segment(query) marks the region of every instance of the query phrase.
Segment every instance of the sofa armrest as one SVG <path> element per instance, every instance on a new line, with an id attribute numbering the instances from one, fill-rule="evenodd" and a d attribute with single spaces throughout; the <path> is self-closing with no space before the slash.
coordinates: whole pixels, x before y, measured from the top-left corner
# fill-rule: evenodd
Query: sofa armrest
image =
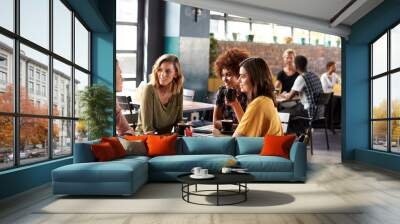
<path id="1" fill-rule="evenodd" d="M 95 162 L 96 160 L 91 150 L 91 145 L 100 143 L 100 140 L 96 140 L 87 142 L 79 143 L 75 143 L 74 147 L 73 158 L 73 163 L 78 163 Z"/>
<path id="2" fill-rule="evenodd" d="M 307 159 L 306 146 L 304 143 L 300 142 L 294 142 L 292 146 L 290 152 L 290 159 L 293 163 L 293 177 L 295 181 L 304 181 L 306 180 L 307 166 Z"/>

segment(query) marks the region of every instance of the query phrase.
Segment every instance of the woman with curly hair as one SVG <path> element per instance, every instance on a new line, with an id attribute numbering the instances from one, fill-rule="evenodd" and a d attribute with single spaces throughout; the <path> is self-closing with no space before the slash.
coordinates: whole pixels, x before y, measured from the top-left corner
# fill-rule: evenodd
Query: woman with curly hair
<path id="1" fill-rule="evenodd" d="M 224 54 L 219 55 L 214 64 L 214 68 L 216 75 L 222 79 L 225 85 L 219 87 L 217 94 L 216 104 L 214 108 L 213 119 L 213 124 L 216 129 L 222 129 L 222 124 L 221 120 L 232 120 L 235 127 L 246 109 L 247 103 L 246 94 L 240 92 L 239 81 L 239 64 L 244 60 L 249 57 L 249 53 L 244 50 L 236 48 L 232 48 L 223 53 Z M 226 96 L 229 89 L 229 101 Z"/>
<path id="2" fill-rule="evenodd" d="M 240 77 L 239 79 L 241 92 L 245 93 L 249 103 L 246 111 L 239 121 L 239 124 L 232 137 L 244 136 L 249 137 L 263 137 L 266 135 L 270 135 L 279 136 L 283 134 L 281 123 L 276 106 L 277 104 L 275 98 L 271 74 L 269 67 L 265 61 L 261 58 L 249 58 L 240 63 Z"/>

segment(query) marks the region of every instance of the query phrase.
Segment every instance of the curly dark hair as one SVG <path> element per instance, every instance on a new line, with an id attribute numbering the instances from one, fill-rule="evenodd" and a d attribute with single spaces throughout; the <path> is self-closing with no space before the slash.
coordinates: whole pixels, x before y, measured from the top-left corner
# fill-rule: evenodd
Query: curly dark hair
<path id="1" fill-rule="evenodd" d="M 214 64 L 214 70 L 216 75 L 221 78 L 223 68 L 224 69 L 226 69 L 232 72 L 238 77 L 239 75 L 239 65 L 241 62 L 249 57 L 249 53 L 247 50 L 235 48 L 232 48 L 219 55 Z"/>

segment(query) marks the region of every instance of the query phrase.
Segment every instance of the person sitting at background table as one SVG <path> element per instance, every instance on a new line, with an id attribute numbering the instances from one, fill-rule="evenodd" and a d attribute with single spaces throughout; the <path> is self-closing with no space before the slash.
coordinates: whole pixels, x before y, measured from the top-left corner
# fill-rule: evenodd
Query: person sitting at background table
<path id="1" fill-rule="evenodd" d="M 236 48 L 232 48 L 223 53 L 224 54 L 219 55 L 214 64 L 214 68 L 216 75 L 222 79 L 225 85 L 220 86 L 217 92 L 216 103 L 213 114 L 213 122 L 214 128 L 221 129 L 222 125 L 221 120 L 232 120 L 234 125 L 238 125 L 238 120 L 236 115 L 231 106 L 226 104 L 227 99 L 226 98 L 227 89 L 234 89 L 236 94 L 233 104 L 237 104 L 241 106 L 242 111 L 246 110 L 247 102 L 246 95 L 240 91 L 239 82 L 239 64 L 244 60 L 249 57 L 249 53 L 244 50 Z M 238 114 L 238 116 L 242 116 L 243 114 Z"/>
<path id="2" fill-rule="evenodd" d="M 174 55 L 170 54 L 164 54 L 158 58 L 152 68 L 151 81 L 144 87 L 141 99 L 138 126 L 138 131 L 147 134 L 164 134 L 171 133 L 173 127 L 182 121 L 183 113 L 183 86 L 184 78 L 178 58 Z"/>
<path id="3" fill-rule="evenodd" d="M 295 57 L 295 65 L 296 69 L 300 74 L 297 78 L 290 92 L 281 94 L 281 98 L 282 97 L 286 99 L 291 99 L 298 94 L 300 95 L 300 103 L 294 107 L 282 110 L 281 112 L 286 112 L 290 113 L 291 120 L 289 123 L 288 132 L 300 134 L 305 132 L 306 124 L 302 121 L 296 120 L 292 120 L 293 117 L 300 116 L 309 117 L 313 116 L 315 111 L 317 108 L 317 101 L 320 94 L 323 93 L 322 86 L 318 76 L 314 73 L 307 71 L 307 64 L 308 62 L 306 56 L 300 55 Z"/>
<path id="4" fill-rule="evenodd" d="M 117 135 L 121 136 L 122 135 L 130 135 L 134 134 L 134 129 L 131 127 L 130 127 L 128 122 L 125 117 L 122 113 L 122 110 L 120 106 L 118 100 L 116 103 L 116 129 Z M 116 60 L 116 92 L 121 92 L 122 90 L 122 83 L 121 68 L 120 68 L 118 60 Z"/>
<path id="5" fill-rule="evenodd" d="M 245 114 L 239 119 L 239 124 L 232 137 L 242 136 L 253 137 L 262 137 L 266 135 L 272 135 L 279 136 L 283 134 L 281 123 L 277 109 L 274 93 L 274 87 L 272 82 L 272 78 L 270 70 L 266 62 L 261 58 L 249 58 L 240 63 L 240 86 L 241 92 L 246 93 L 248 104 Z M 239 106 L 235 111 L 241 109 Z"/>
<path id="6" fill-rule="evenodd" d="M 296 55 L 294 50 L 292 49 L 288 49 L 286 50 L 285 50 L 282 56 L 284 64 L 284 66 L 282 70 L 277 74 L 277 80 L 276 80 L 274 85 L 276 90 L 282 90 L 279 92 L 290 92 L 291 89 L 296 79 L 299 74 L 296 70 L 294 64 L 294 59 Z"/>
<path id="7" fill-rule="evenodd" d="M 340 77 L 335 73 L 336 71 L 336 67 L 335 62 L 331 61 L 329 61 L 326 65 L 327 72 L 321 75 L 320 79 L 324 93 L 332 93 L 335 84 L 340 85 L 341 83 Z"/>

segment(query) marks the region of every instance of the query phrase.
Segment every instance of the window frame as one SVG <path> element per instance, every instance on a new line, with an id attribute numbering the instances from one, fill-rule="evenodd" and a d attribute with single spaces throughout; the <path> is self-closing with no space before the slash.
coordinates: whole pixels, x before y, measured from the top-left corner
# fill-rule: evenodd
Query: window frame
<path id="1" fill-rule="evenodd" d="M 59 116 L 53 115 L 53 60 L 57 60 L 71 67 L 71 78 L 70 83 L 72 96 L 71 97 L 72 105 L 75 104 L 75 90 L 74 86 L 75 78 L 75 69 L 87 74 L 89 78 L 88 86 L 91 86 L 93 79 L 92 74 L 91 49 L 92 45 L 91 41 L 92 31 L 80 16 L 72 8 L 65 0 L 59 0 L 71 13 L 70 23 L 72 27 L 71 34 L 71 59 L 67 59 L 53 51 L 53 31 L 54 33 L 53 24 L 54 19 L 53 16 L 53 0 L 48 0 L 49 6 L 49 45 L 48 49 L 27 39 L 20 35 L 20 0 L 14 0 L 13 3 L 14 16 L 13 21 L 14 30 L 12 31 L 0 26 L 0 35 L 12 39 L 13 42 L 12 63 L 10 70 L 14 80 L 13 106 L 14 108 L 13 112 L 4 112 L 0 111 L 0 116 L 9 117 L 13 118 L 13 165 L 9 167 L 0 168 L 0 172 L 30 165 L 42 163 L 47 161 L 56 160 L 73 156 L 75 139 L 75 130 L 76 122 L 80 118 L 75 116 L 75 108 L 72 106 L 70 116 Z M 48 107 L 48 111 L 46 115 L 21 113 L 20 108 L 20 93 L 21 89 L 20 70 L 21 63 L 20 48 L 22 44 L 25 46 L 44 54 L 48 57 L 48 65 L 47 78 L 45 86 Z M 41 161 L 33 162 L 21 163 L 20 152 L 20 120 L 23 118 L 42 118 L 47 119 L 48 128 L 47 141 L 47 149 L 48 154 Z M 58 120 L 71 122 L 72 128 L 70 145 L 71 153 L 59 156 L 53 155 L 54 151 L 53 142 L 53 124 Z M 75 63 L 75 18 L 79 21 L 88 32 L 88 70 Z M 33 70 L 30 70 L 31 66 L 27 62 L 26 82 L 32 81 L 36 93 L 35 85 L 40 83 L 40 94 L 34 94 L 43 98 L 42 89 L 42 81 L 41 77 L 43 70 L 39 74 L 39 80 L 36 79 L 37 68 L 33 67 Z M 30 76 L 30 71 L 33 71 L 33 80 Z M 28 83 L 27 85 L 27 91 L 29 91 Z"/>
<path id="2" fill-rule="evenodd" d="M 115 50 L 115 57 L 116 59 L 118 54 L 136 54 L 136 78 L 122 78 L 122 82 L 129 81 L 136 81 L 136 88 L 139 86 L 140 82 L 144 80 L 144 58 L 144 20 L 145 0 L 137 0 L 137 21 L 135 22 L 120 21 L 116 18 L 116 26 L 122 25 L 123 26 L 133 26 L 137 28 L 136 37 L 136 50 Z M 118 9 L 116 7 L 116 12 Z"/>
<path id="3" fill-rule="evenodd" d="M 335 47 L 342 48 L 341 38 L 339 36 L 338 39 L 340 42 L 339 46 L 332 43 L 328 46 L 326 39 L 330 36 L 334 36 L 334 35 L 323 33 L 324 37 L 318 45 L 311 43 L 311 32 L 315 32 L 319 33 L 319 32 L 292 26 L 282 25 L 274 23 L 256 20 L 251 19 L 253 18 L 241 17 L 226 13 L 222 15 L 213 14 L 212 12 L 214 12 L 222 14 L 222 12 L 214 11 L 210 11 L 210 20 L 214 20 L 219 21 L 219 20 L 224 21 L 224 37 L 223 41 L 231 41 L 231 37 L 229 36 L 228 27 L 228 21 L 237 22 L 249 23 L 249 28 L 250 26 L 249 32 L 254 34 L 253 25 L 255 24 L 268 25 L 272 25 L 273 34 L 277 32 L 277 27 L 282 26 L 290 27 L 291 33 L 292 43 L 299 44 L 295 42 L 294 33 L 294 29 L 300 29 L 308 31 L 308 42 L 305 42 L 305 44 L 317 46 Z M 269 42 L 263 41 L 260 43 L 276 43 L 274 42 Z M 239 41 L 244 41 L 242 40 L 236 40 Z"/>
<path id="4" fill-rule="evenodd" d="M 391 30 L 397 26 L 400 25 L 400 21 L 397 21 L 386 29 L 370 42 L 368 43 L 369 51 L 369 72 L 368 70 L 369 78 L 369 140 L 369 149 L 375 151 L 384 152 L 394 154 L 400 154 L 400 152 L 396 152 L 392 151 L 392 121 L 399 121 L 400 117 L 392 117 L 391 105 L 392 100 L 391 95 L 391 83 L 392 75 L 396 75 L 396 73 L 400 72 L 400 66 L 391 70 Z M 387 93 L 386 118 L 373 118 L 373 81 L 382 77 L 386 77 Z M 387 36 L 387 64 L 386 71 L 375 75 L 373 73 L 373 44 L 386 34 Z M 386 127 L 387 125 L 386 151 L 374 148 L 373 123 L 377 121 L 387 121 Z"/>

